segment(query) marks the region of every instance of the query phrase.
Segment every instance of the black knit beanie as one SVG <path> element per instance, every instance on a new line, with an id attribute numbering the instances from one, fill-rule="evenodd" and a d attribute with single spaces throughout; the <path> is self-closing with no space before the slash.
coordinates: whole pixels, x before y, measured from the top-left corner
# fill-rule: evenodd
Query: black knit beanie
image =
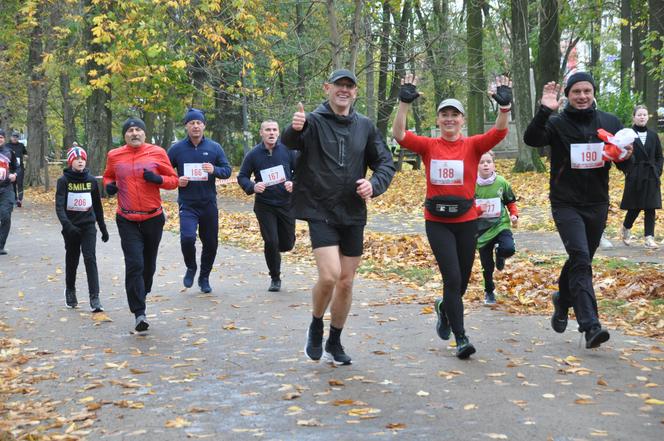
<path id="1" fill-rule="evenodd" d="M 122 130 L 122 137 L 124 138 L 125 135 L 128 130 L 132 127 L 136 127 L 141 128 L 144 132 L 146 129 L 145 123 L 139 118 L 135 117 L 130 117 L 123 123 Z"/>
<path id="2" fill-rule="evenodd" d="M 571 88 L 575 83 L 585 81 L 590 82 L 593 88 L 593 93 L 596 88 L 593 77 L 590 73 L 586 72 L 576 72 L 567 79 L 566 85 L 564 89 L 564 93 L 567 98 L 568 95 Z"/>

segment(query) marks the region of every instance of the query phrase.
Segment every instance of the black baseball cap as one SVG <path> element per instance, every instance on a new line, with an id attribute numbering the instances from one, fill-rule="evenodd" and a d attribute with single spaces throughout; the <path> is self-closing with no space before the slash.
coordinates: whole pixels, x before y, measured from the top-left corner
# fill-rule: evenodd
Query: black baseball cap
<path id="1" fill-rule="evenodd" d="M 351 80 L 353 84 L 357 85 L 357 80 L 355 75 L 352 71 L 345 69 L 339 69 L 332 72 L 327 81 L 327 83 L 333 83 L 343 78 L 347 78 Z"/>

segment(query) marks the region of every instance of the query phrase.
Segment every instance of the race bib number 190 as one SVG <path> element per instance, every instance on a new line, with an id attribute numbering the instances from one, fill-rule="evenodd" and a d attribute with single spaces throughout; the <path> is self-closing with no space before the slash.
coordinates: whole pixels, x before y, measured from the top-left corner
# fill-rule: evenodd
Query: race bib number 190
<path id="1" fill-rule="evenodd" d="M 87 211 L 91 208 L 92 204 L 91 193 L 88 192 L 80 193 L 69 192 L 67 200 L 67 210 L 72 211 L 80 211 L 82 212 Z"/>
<path id="2" fill-rule="evenodd" d="M 184 163 L 183 176 L 187 177 L 191 181 L 208 181 L 208 173 L 204 171 L 202 167 L 203 163 Z"/>
<path id="3" fill-rule="evenodd" d="M 572 144 L 570 146 L 570 157 L 572 169 L 592 169 L 604 167 L 603 153 L 604 143 L 600 142 L 598 143 Z"/>
<path id="4" fill-rule="evenodd" d="M 430 165 L 430 180 L 433 185 L 463 185 L 464 169 L 464 165 L 463 160 L 431 160 Z"/>
<path id="5" fill-rule="evenodd" d="M 286 181 L 285 171 L 283 165 L 279 165 L 266 169 L 260 170 L 261 179 L 265 184 L 266 186 L 270 186 L 278 184 Z"/>

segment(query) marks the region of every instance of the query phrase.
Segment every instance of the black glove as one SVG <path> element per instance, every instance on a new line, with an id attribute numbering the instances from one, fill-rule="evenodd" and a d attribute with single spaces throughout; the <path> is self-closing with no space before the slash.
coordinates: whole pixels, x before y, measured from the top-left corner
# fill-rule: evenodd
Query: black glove
<path id="1" fill-rule="evenodd" d="M 512 88 L 508 86 L 504 85 L 497 86 L 496 92 L 491 97 L 501 106 L 506 106 L 511 104 L 512 100 Z"/>
<path id="2" fill-rule="evenodd" d="M 410 83 L 405 84 L 401 85 L 398 97 L 401 102 L 407 103 L 411 103 L 421 95 L 417 92 L 415 84 Z"/>
<path id="3" fill-rule="evenodd" d="M 80 236 L 81 232 L 81 229 L 73 224 L 69 223 L 65 225 L 64 230 L 66 235 L 74 237 L 79 236 Z"/>
<path id="4" fill-rule="evenodd" d="M 118 192 L 118 188 L 115 181 L 113 182 L 111 182 L 106 185 L 106 193 L 110 196 L 114 195 Z"/>
<path id="5" fill-rule="evenodd" d="M 163 178 L 157 174 L 153 172 L 146 169 L 144 169 L 143 178 L 148 182 L 150 182 L 159 185 L 163 183 Z"/>
<path id="6" fill-rule="evenodd" d="M 104 243 L 108 242 L 109 238 L 109 234 L 107 229 L 105 225 L 101 226 L 100 227 L 101 235 L 101 239 Z"/>

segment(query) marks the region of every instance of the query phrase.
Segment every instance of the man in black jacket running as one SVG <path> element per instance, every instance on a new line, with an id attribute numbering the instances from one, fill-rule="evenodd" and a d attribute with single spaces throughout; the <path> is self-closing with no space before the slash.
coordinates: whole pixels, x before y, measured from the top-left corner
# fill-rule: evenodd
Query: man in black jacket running
<path id="1" fill-rule="evenodd" d="M 609 332 L 601 327 L 592 280 L 592 260 L 606 225 L 609 200 L 608 185 L 611 162 L 603 160 L 604 143 L 598 138 L 597 131 L 600 127 L 614 135 L 623 126 L 616 116 L 597 110 L 594 102 L 595 84 L 590 74 L 579 71 L 568 78 L 564 91 L 569 103 L 560 114 L 556 114 L 559 105 L 558 98 L 560 86 L 554 82 L 547 83 L 544 87 L 540 108 L 524 133 L 524 140 L 527 145 L 534 147 L 549 145 L 551 149 L 550 194 L 552 215 L 568 256 L 559 277 L 559 290 L 553 294 L 554 312 L 551 321 L 552 328 L 559 333 L 563 333 L 567 325 L 569 308 L 573 306 L 580 332 L 585 332 L 586 348 L 596 348 L 609 339 Z M 630 144 L 625 162 L 615 164 L 621 169 L 628 166 L 632 150 Z"/>
<path id="2" fill-rule="evenodd" d="M 282 136 L 282 143 L 301 152 L 296 168 L 293 189 L 293 205 L 295 217 L 307 221 L 318 272 L 318 280 L 312 291 L 312 321 L 308 329 L 305 353 L 311 360 L 319 360 L 325 351 L 325 358 L 338 365 L 351 365 L 351 358 L 345 352 L 340 340 L 340 336 L 351 306 L 353 280 L 363 252 L 363 233 L 367 218 L 366 201 L 385 192 L 395 173 L 392 157 L 376 127 L 368 118 L 356 112 L 353 107 L 357 94 L 357 79 L 352 71 L 341 69 L 333 72 L 324 84 L 324 91 L 328 99 L 312 112 L 306 115 L 301 102 L 293 116 L 292 124 L 286 128 Z M 323 352 L 323 316 L 329 305 L 331 315 L 330 332 Z M 366 180 L 367 167 L 373 171 L 371 178 Z"/>

